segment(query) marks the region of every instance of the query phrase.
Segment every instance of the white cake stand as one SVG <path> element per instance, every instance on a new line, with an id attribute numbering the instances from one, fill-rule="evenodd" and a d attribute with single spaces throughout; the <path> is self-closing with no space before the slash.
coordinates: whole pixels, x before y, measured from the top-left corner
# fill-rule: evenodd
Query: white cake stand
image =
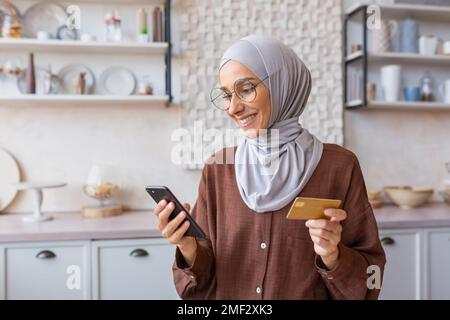
<path id="1" fill-rule="evenodd" d="M 34 210 L 32 215 L 27 216 L 22 219 L 24 223 L 25 222 L 29 223 L 47 221 L 52 219 L 54 217 L 43 214 L 41 210 L 41 206 L 43 201 L 43 189 L 58 188 L 66 186 L 66 183 L 60 182 L 53 182 L 51 183 L 19 183 L 13 185 L 19 190 L 31 190 L 33 193 L 33 198 Z"/>

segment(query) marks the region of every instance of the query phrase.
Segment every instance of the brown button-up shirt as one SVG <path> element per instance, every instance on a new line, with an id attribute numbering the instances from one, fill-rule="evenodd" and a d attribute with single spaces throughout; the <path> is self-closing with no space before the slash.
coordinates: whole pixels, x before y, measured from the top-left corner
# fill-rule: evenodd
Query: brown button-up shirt
<path id="1" fill-rule="evenodd" d="M 324 144 L 323 155 L 312 177 L 298 196 L 309 197 L 338 199 L 342 200 L 341 208 L 347 212 L 347 219 L 341 222 L 343 227 L 338 266 L 331 270 L 326 270 L 320 258 L 315 254 L 314 246 L 304 221 L 288 220 L 286 216 L 291 204 L 276 211 L 264 213 L 256 213 L 243 202 L 236 183 L 234 164 L 216 164 L 228 155 L 228 159 L 234 157 L 235 149 L 224 149 L 213 157 L 216 163 L 205 165 L 200 183 L 198 197 L 192 212 L 195 219 L 208 236 L 208 239 L 197 239 L 198 247 L 197 254 L 193 265 L 190 269 L 177 248 L 173 271 L 175 284 L 180 297 L 184 299 L 376 299 L 379 293 L 378 289 L 369 289 L 367 284 L 370 273 L 367 268 L 371 265 L 377 265 L 383 272 L 385 261 L 385 255 L 379 240 L 377 225 L 368 199 L 362 173 L 356 156 L 351 152 L 337 145 Z"/>

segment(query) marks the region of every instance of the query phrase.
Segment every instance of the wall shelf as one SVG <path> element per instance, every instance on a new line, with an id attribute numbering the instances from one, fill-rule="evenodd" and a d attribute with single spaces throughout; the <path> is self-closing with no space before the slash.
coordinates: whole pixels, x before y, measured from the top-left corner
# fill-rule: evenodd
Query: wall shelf
<path id="1" fill-rule="evenodd" d="M 129 54 L 165 54 L 168 48 L 168 43 L 130 43 L 89 42 L 58 40 L 45 40 L 45 41 L 34 39 L 0 39 L 0 51 L 21 51 L 36 52 L 59 53 L 78 53 Z"/>
<path id="2" fill-rule="evenodd" d="M 368 61 L 380 61 L 382 62 L 387 61 L 390 63 L 398 63 L 421 64 L 435 64 L 441 66 L 446 65 L 446 64 L 450 66 L 450 55 L 423 55 L 416 53 L 385 52 L 387 53 L 368 53 Z M 347 56 L 344 60 L 349 63 L 364 57 L 364 53 L 362 51 L 358 51 Z"/>
<path id="3" fill-rule="evenodd" d="M 446 55 L 422 55 L 418 53 L 387 52 L 381 53 L 373 53 L 368 51 L 368 44 L 369 30 L 366 22 L 368 18 L 367 5 L 360 2 L 348 9 L 344 21 L 344 106 L 348 109 L 355 109 L 365 107 L 372 109 L 445 110 L 450 110 L 450 105 L 437 102 L 433 103 L 415 102 L 399 102 L 369 101 L 368 96 L 367 87 L 369 76 L 369 64 L 375 63 L 407 65 L 415 64 L 421 67 L 428 66 L 434 66 L 441 69 L 447 70 L 450 66 L 450 56 Z M 450 6 L 412 5 L 414 4 L 396 4 L 394 5 L 379 5 L 384 19 L 393 19 L 400 20 L 406 18 L 413 18 L 419 21 L 428 20 L 440 23 L 449 23 L 450 19 Z M 357 52 L 349 52 L 349 34 L 350 20 L 354 26 L 356 21 L 358 25 L 358 30 L 361 29 L 360 37 L 358 36 L 362 49 Z"/>
<path id="4" fill-rule="evenodd" d="M 376 101 L 372 101 L 368 102 L 366 108 L 357 108 L 363 105 L 361 100 L 356 100 L 347 103 L 346 106 L 347 109 L 375 110 L 408 110 L 427 111 L 450 110 L 450 104 L 441 103 L 437 102 L 414 102 L 400 101 L 396 102 Z"/>
<path id="5" fill-rule="evenodd" d="M 74 105 L 83 105 L 96 106 L 100 105 L 115 106 L 124 106 L 147 105 L 164 104 L 169 102 L 169 96 L 165 95 L 161 96 L 142 96 L 138 95 L 130 96 L 116 96 L 94 95 L 16 95 L 14 96 L 0 96 L 0 106 L 2 107 L 6 106 L 10 107 L 33 106 L 51 106 Z"/>
<path id="6" fill-rule="evenodd" d="M 419 20 L 427 20 L 447 22 L 450 20 L 450 7 L 448 6 L 427 5 L 409 4 L 394 4 L 390 5 L 378 5 L 380 8 L 384 19 L 397 19 L 399 20 L 407 18 L 411 18 Z M 363 7 L 368 6 L 360 1 L 350 7 L 345 11 L 349 15 L 359 10 Z"/>

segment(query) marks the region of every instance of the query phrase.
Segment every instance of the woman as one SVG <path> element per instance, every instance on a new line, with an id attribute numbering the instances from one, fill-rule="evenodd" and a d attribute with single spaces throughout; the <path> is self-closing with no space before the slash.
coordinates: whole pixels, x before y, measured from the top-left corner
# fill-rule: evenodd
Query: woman
<path id="1" fill-rule="evenodd" d="M 221 86 L 219 95 L 211 94 L 212 102 L 226 112 L 244 132 L 246 139 L 237 148 L 225 149 L 213 156 L 204 167 L 200 184 L 198 198 L 191 214 L 208 235 L 207 240 L 183 236 L 189 226 L 189 222 L 183 222 L 186 213 L 180 213 L 172 222 L 167 220 L 174 206 L 163 201 L 155 209 L 162 235 L 177 246 L 173 269 L 175 285 L 180 296 L 185 299 L 377 299 L 380 290 L 367 288 L 368 267 L 376 265 L 382 273 L 386 257 L 379 241 L 377 226 L 367 196 L 363 178 L 356 155 L 335 144 L 323 144 L 300 125 L 298 119 L 305 107 L 311 90 L 311 78 L 309 70 L 292 50 L 276 40 L 260 36 L 249 36 L 236 42 L 225 53 L 220 64 L 219 73 Z M 299 196 L 342 200 L 341 209 L 325 209 L 326 219 L 302 221 L 285 219 L 294 199 Z M 229 151 L 234 155 L 234 163 L 221 164 Z"/>

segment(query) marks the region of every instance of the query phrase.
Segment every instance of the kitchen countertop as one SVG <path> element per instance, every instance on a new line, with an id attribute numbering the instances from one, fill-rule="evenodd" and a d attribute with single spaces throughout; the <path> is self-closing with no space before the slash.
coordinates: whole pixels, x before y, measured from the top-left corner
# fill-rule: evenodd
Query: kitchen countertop
<path id="1" fill-rule="evenodd" d="M 68 240 L 111 239 L 141 238 L 162 237 L 157 226 L 157 217 L 149 211 L 129 211 L 119 216 L 95 219 L 83 218 L 81 214 L 76 212 L 68 213 L 50 213 L 55 218 L 50 221 L 38 223 L 22 223 L 23 214 L 0 214 L 0 242 L 43 241 Z M 394 206 L 387 206 L 373 211 L 380 229 L 418 228 L 433 227 L 450 227 L 450 206 L 443 203 L 432 203 L 419 208 L 404 210 Z"/>
<path id="2" fill-rule="evenodd" d="M 380 229 L 420 228 L 445 227 L 450 227 L 450 205 L 440 202 L 425 204 L 427 205 L 421 207 L 410 209 L 402 209 L 393 205 L 387 205 L 378 209 L 374 209 L 374 214 Z"/>

